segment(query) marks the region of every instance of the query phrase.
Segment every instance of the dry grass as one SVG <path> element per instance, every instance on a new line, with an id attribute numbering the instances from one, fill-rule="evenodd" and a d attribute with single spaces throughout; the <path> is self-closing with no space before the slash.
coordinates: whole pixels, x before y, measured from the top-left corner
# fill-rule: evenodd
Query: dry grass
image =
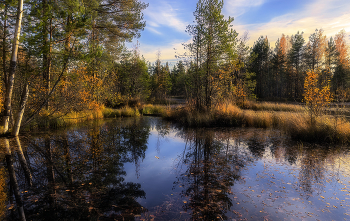
<path id="1" fill-rule="evenodd" d="M 166 110 L 167 109 L 166 106 L 162 105 L 157 105 L 147 104 L 142 107 L 141 111 L 143 115 L 162 115 Z"/>
<path id="2" fill-rule="evenodd" d="M 302 112 L 306 111 L 306 107 L 302 105 L 294 104 L 281 103 L 267 102 L 263 102 L 259 103 L 251 101 L 245 101 L 243 107 L 245 109 L 249 109 L 257 111 L 274 111 L 293 112 Z"/>
<path id="3" fill-rule="evenodd" d="M 90 110 L 78 112 L 71 112 L 67 114 L 64 114 L 57 112 L 51 115 L 48 114 L 44 111 L 41 112 L 28 127 L 32 129 L 37 128 L 59 128 L 66 127 L 71 125 L 88 121 L 97 119 L 101 119 L 103 118 L 103 114 L 101 109 L 96 109 L 94 110 Z"/>
<path id="4" fill-rule="evenodd" d="M 294 112 L 276 111 L 265 111 L 243 110 L 234 105 L 231 104 L 227 105 L 219 105 L 210 112 L 200 113 L 186 107 L 173 110 L 167 110 L 164 114 L 165 118 L 174 120 L 185 126 L 196 127 L 235 126 L 266 128 L 277 128 L 289 134 L 292 138 L 310 142 L 344 143 L 350 143 L 350 123 L 343 118 L 335 118 L 332 116 L 327 116 L 317 117 L 314 124 L 311 126 L 309 113 L 305 111 Z"/>
<path id="5" fill-rule="evenodd" d="M 104 108 L 102 112 L 104 118 L 110 118 L 127 117 L 139 117 L 140 115 L 140 113 L 137 108 L 127 107 L 127 106 L 120 109 Z"/>

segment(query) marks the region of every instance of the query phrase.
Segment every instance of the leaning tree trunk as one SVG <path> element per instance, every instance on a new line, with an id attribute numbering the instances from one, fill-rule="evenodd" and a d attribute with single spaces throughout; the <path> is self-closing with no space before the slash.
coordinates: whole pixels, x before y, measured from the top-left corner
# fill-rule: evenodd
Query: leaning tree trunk
<path id="1" fill-rule="evenodd" d="M 9 128 L 9 122 L 11 114 L 11 104 L 12 96 L 14 81 L 15 74 L 17 63 L 17 56 L 19 41 L 21 26 L 22 17 L 23 11 L 23 0 L 19 0 L 18 3 L 17 16 L 16 23 L 15 32 L 13 40 L 12 53 L 8 78 L 6 84 L 5 82 L 6 88 L 4 106 L 4 114 L 3 119 L 4 133 L 8 132 Z"/>
<path id="2" fill-rule="evenodd" d="M 29 88 L 28 83 L 26 83 L 23 90 L 21 98 L 20 105 L 17 115 L 15 119 L 15 123 L 13 128 L 12 131 L 12 135 L 14 136 L 18 136 L 22 120 L 26 104 L 28 99 L 29 93 Z"/>

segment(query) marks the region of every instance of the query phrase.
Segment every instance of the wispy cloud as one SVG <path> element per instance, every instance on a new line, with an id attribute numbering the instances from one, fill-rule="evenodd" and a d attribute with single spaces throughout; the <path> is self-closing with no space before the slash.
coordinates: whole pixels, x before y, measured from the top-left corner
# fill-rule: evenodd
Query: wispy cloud
<path id="1" fill-rule="evenodd" d="M 261 36 L 267 36 L 270 42 L 270 43 L 274 42 L 281 37 L 282 33 L 288 35 L 294 35 L 299 31 L 304 33 L 305 40 L 307 41 L 310 34 L 314 32 L 316 28 L 318 29 L 322 28 L 324 30 L 324 34 L 328 37 L 333 36 L 343 29 L 347 32 L 350 32 L 350 3 L 346 0 L 336 0 L 332 1 L 326 0 L 317 0 L 307 4 L 297 12 L 294 12 L 273 18 L 268 22 L 261 24 L 241 24 L 237 23 L 233 26 L 239 33 L 243 33 L 248 30 L 249 32 L 250 39 L 248 43 L 251 45 Z"/>
<path id="2" fill-rule="evenodd" d="M 243 14 L 247 12 L 250 9 L 254 7 L 258 7 L 264 4 L 267 0 L 228 0 L 226 1 L 225 2 L 225 6 L 224 10 L 227 14 L 234 15 L 234 17 L 238 17 Z"/>
<path id="3" fill-rule="evenodd" d="M 152 63 L 156 61 L 157 57 L 158 51 L 160 51 L 160 58 L 162 61 L 166 61 L 174 63 L 178 60 L 175 56 L 178 55 L 183 55 L 186 51 L 186 49 L 184 49 L 183 42 L 177 41 L 179 40 L 175 40 L 167 45 L 156 47 L 153 45 L 141 45 L 141 53 L 148 61 L 152 62 Z"/>
<path id="4" fill-rule="evenodd" d="M 170 27 L 180 32 L 184 32 L 187 25 L 187 22 L 183 21 L 182 20 L 178 14 L 178 10 L 173 8 L 173 6 L 168 3 L 164 1 L 160 1 L 157 3 L 150 4 L 148 8 L 144 11 L 145 18 L 147 22 L 147 26 L 153 28 L 153 30 L 158 30 L 156 31 L 160 32 L 161 27 Z"/>
<path id="5" fill-rule="evenodd" d="M 158 35 L 162 35 L 164 33 L 162 33 L 155 28 L 150 26 L 146 26 L 146 29 Z"/>

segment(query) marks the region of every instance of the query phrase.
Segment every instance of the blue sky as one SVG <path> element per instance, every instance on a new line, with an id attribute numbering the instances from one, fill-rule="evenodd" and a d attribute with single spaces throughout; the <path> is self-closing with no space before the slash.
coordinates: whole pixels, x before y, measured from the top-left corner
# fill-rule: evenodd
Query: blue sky
<path id="1" fill-rule="evenodd" d="M 247 30 L 249 39 L 247 44 L 250 46 L 262 35 L 268 37 L 272 48 L 275 44 L 276 40 L 283 34 L 291 36 L 299 31 L 304 33 L 305 41 L 317 29 L 322 28 L 327 37 L 333 36 L 343 29 L 350 35 L 350 0 L 224 0 L 223 14 L 227 17 L 229 16 L 234 17 L 233 28 L 238 32 L 240 38 Z M 175 57 L 176 53 L 181 54 L 185 52 L 184 48 L 182 44 L 191 40 L 191 36 L 185 32 L 186 26 L 193 23 L 194 19 L 193 14 L 196 8 L 197 0 L 143 0 L 143 2 L 149 3 L 149 7 L 143 11 L 146 24 L 145 30 L 141 32 L 141 37 L 134 40 L 134 45 L 137 40 L 140 45 L 140 51 L 147 61 L 154 62 L 156 59 L 158 49 L 161 53 L 160 57 L 163 63 L 167 61 L 174 65 L 177 60 Z M 350 44 L 350 37 L 346 40 Z"/>

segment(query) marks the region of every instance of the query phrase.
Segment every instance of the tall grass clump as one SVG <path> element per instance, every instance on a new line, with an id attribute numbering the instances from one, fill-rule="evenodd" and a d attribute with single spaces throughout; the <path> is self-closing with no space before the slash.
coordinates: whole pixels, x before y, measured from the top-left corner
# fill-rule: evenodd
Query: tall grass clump
<path id="1" fill-rule="evenodd" d="M 166 106 L 158 105 L 147 104 L 142 107 L 141 111 L 143 115 L 162 115 L 164 112 L 165 114 L 166 108 L 167 110 Z"/>
<path id="2" fill-rule="evenodd" d="M 121 110 L 119 109 L 108 108 L 104 108 L 102 112 L 105 119 L 106 118 L 114 118 L 121 117 Z"/>
<path id="3" fill-rule="evenodd" d="M 236 106 L 231 104 L 226 105 L 219 105 L 210 111 L 204 112 L 198 111 L 189 106 L 173 109 L 167 109 L 163 114 L 164 119 L 174 120 L 185 126 L 194 127 L 202 127 L 225 126 L 237 126 L 241 125 L 242 117 L 242 110 Z"/>
<path id="4" fill-rule="evenodd" d="M 124 107 L 120 110 L 121 112 L 121 117 L 139 117 L 140 115 L 140 113 L 137 108 L 125 107 Z"/>

